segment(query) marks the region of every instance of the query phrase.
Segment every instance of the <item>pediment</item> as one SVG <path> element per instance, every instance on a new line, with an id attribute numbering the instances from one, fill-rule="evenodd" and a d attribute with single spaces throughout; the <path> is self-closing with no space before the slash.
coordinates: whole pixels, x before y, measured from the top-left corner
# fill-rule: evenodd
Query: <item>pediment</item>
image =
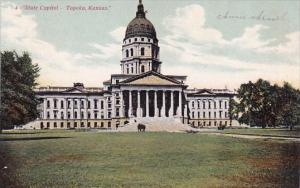
<path id="1" fill-rule="evenodd" d="M 214 95 L 214 93 L 206 89 L 202 89 L 204 90 L 200 90 L 200 91 L 194 94 L 198 95 Z"/>
<path id="2" fill-rule="evenodd" d="M 178 81 L 165 76 L 157 73 L 151 72 L 149 72 L 149 73 L 132 78 L 129 79 L 124 81 L 123 83 L 129 84 L 132 85 L 180 85 L 180 81 L 179 83 Z"/>
<path id="3" fill-rule="evenodd" d="M 77 88 L 71 88 L 67 90 L 66 89 L 65 93 L 83 93 L 83 91 Z"/>

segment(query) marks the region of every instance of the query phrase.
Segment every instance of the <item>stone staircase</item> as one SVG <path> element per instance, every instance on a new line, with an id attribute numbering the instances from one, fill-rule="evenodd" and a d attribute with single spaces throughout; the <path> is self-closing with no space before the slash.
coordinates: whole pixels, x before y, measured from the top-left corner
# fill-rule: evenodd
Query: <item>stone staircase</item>
<path id="1" fill-rule="evenodd" d="M 138 131 L 137 127 L 139 123 L 144 124 L 146 127 L 146 132 L 181 132 L 194 131 L 198 131 L 198 130 L 193 128 L 186 124 L 181 123 L 180 119 L 178 118 L 171 118 L 165 117 L 167 118 L 159 117 L 151 117 L 147 118 L 143 117 L 144 118 L 131 118 L 129 123 L 125 125 L 118 128 L 118 131 L 123 132 L 136 132 Z"/>

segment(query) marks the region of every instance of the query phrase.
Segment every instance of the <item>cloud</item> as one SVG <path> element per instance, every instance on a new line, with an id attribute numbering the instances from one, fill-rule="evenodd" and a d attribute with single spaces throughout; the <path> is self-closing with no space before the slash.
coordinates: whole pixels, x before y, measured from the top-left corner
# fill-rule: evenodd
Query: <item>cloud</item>
<path id="1" fill-rule="evenodd" d="M 299 63 L 299 31 L 286 34 L 286 42 L 278 42 L 278 39 L 270 38 L 266 38 L 266 36 L 262 36 L 262 31 L 267 31 L 272 29 L 264 25 L 259 24 L 246 27 L 241 35 L 231 39 L 224 39 L 221 31 L 206 25 L 205 10 L 199 4 L 194 4 L 183 7 L 177 8 L 174 14 L 168 16 L 162 21 L 167 31 L 167 35 L 163 36 L 161 40 L 162 57 L 171 62 L 177 62 L 165 72 L 175 74 L 172 70 L 185 70 L 187 75 L 190 77 L 189 82 L 192 87 L 202 87 L 208 83 L 214 86 L 226 85 L 231 84 L 231 87 L 239 87 L 240 84 L 249 80 L 255 80 L 259 78 L 267 79 L 279 83 L 285 80 L 293 83 L 296 87 L 300 87 Z"/>

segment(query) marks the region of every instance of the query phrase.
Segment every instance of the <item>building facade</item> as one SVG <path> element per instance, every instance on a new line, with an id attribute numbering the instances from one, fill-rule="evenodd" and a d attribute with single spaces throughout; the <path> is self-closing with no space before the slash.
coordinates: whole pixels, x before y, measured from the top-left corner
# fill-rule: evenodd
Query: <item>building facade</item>
<path id="1" fill-rule="evenodd" d="M 137 8 L 136 17 L 128 24 L 123 42 L 122 49 L 121 69 L 120 74 L 112 74 L 110 79 L 104 82 L 102 88 L 84 87 L 83 83 L 74 83 L 73 87 L 43 87 L 36 89 L 36 93 L 41 102 L 38 108 L 40 114 L 39 118 L 35 121 L 34 128 L 39 129 L 47 129 L 98 128 L 115 128 L 126 124 L 131 121 L 141 121 L 147 119 L 176 119 L 184 124 L 188 124 L 194 127 L 210 127 L 224 125 L 231 125 L 229 114 L 229 100 L 234 96 L 233 92 L 226 89 L 189 89 L 185 82 L 187 77 L 179 75 L 165 75 L 161 73 L 161 67 L 162 63 L 159 57 L 160 49 L 154 26 L 146 17 L 142 2 L 140 1 Z"/>

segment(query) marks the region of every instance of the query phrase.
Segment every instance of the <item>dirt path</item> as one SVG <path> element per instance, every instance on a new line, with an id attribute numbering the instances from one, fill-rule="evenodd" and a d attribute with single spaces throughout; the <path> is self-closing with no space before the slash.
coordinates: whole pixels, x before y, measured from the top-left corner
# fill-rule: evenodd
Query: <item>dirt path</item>
<path id="1" fill-rule="evenodd" d="M 204 134 L 214 135 L 221 136 L 225 136 L 237 138 L 255 139 L 269 139 L 280 140 L 284 140 L 295 141 L 300 142 L 300 138 L 288 137 L 272 136 L 268 136 L 252 135 L 235 134 L 225 133 L 201 133 Z"/>

